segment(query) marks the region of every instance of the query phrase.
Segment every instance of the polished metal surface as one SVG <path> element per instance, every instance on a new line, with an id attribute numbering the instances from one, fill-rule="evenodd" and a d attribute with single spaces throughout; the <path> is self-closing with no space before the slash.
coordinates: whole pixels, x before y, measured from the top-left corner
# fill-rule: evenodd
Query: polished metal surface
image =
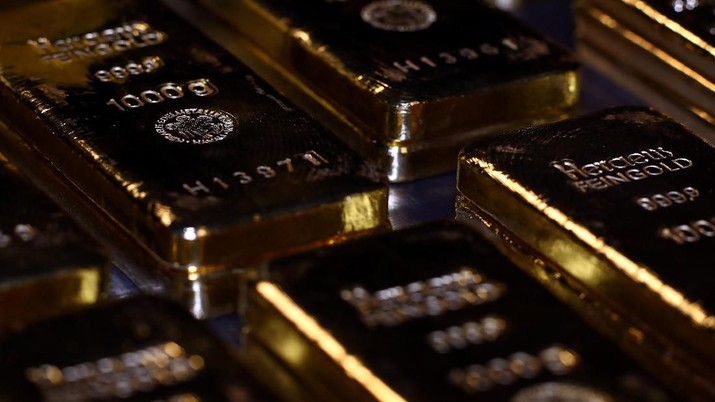
<path id="1" fill-rule="evenodd" d="M 121 226 L 175 275 L 195 275 L 212 270 L 243 265 L 289 249 L 301 248 L 385 225 L 387 191 L 373 164 L 363 159 L 277 93 L 232 56 L 214 45 L 160 4 L 135 2 L 109 3 L 88 0 L 61 6 L 53 2 L 3 8 L 2 19 L 34 17 L 39 22 L 30 28 L 22 25 L 5 26 L 0 32 L 1 46 L 3 119 L 18 132 L 17 141 L 26 141 L 58 170 L 56 179 L 69 182 L 107 214 L 107 220 Z M 38 160 L 22 160 L 29 170 Z M 93 30 L 98 26 L 114 27 L 97 32 Z M 118 16 L 130 23 L 115 23 Z"/>
<path id="2" fill-rule="evenodd" d="M 595 66 L 602 72 L 646 99 L 654 106 L 692 128 L 701 136 L 711 143 L 715 143 L 715 118 L 711 111 L 715 105 L 715 77 L 712 66 L 715 62 L 713 2 L 699 1 L 665 1 L 611 0 L 601 1 L 579 0 L 575 6 L 577 33 L 580 45 L 578 50 L 582 60 Z"/>
<path id="3" fill-rule="evenodd" d="M 389 217 L 393 227 L 397 229 L 411 226 L 421 222 L 454 217 L 455 212 L 456 180 L 453 172 L 405 183 L 390 185 Z M 573 22 L 569 0 L 537 0 L 509 1 L 492 1 L 506 8 L 520 19 L 526 21 L 541 31 L 551 35 L 560 43 L 573 47 Z M 593 71 L 588 65 L 582 69 L 582 91 L 576 114 L 580 114 L 607 107 L 628 104 L 645 104 L 652 100 L 641 101 Z M 228 30 L 215 18 L 191 2 L 182 0 L 167 1 L 168 5 L 176 10 L 188 21 L 211 36 L 214 40 L 235 54 L 234 38 L 227 34 Z M 603 393 L 586 387 L 556 386 L 550 382 L 527 390 L 513 397 L 519 401 L 542 397 L 547 398 L 571 395 L 578 399 L 588 396 L 597 400 L 604 400 Z M 156 288 L 158 283 L 155 278 L 148 277 L 144 278 L 135 277 L 132 282 L 116 268 L 111 275 L 110 298 L 123 298 Z M 209 321 L 223 338 L 232 342 L 240 342 L 244 340 L 239 330 L 243 324 L 233 315 Z M 202 291 L 197 291 L 194 315 L 205 316 L 201 302 Z M 636 381 L 626 382 L 643 392 L 643 382 Z M 213 45 L 205 45 L 213 51 L 223 52 Z M 191 67 L 186 70 L 197 73 L 204 70 Z M 132 125 L 132 121 L 121 121 L 120 125 Z M 122 110 L 113 105 L 107 105 L 117 109 L 118 116 Z M 113 103 L 123 107 L 119 99 Z M 167 27 L 166 32 L 177 28 Z M 168 119 L 176 117 L 163 114 Z M 133 92 L 121 92 L 123 96 Z M 155 138 L 163 141 L 167 138 Z M 277 370 L 279 366 L 269 370 Z M 13 1 L 18 4 L 25 2 Z"/>
<path id="4" fill-rule="evenodd" d="M 232 55 L 218 47 L 160 3 L 130 2 L 113 3 L 86 0 L 68 3 L 46 2 L 2 5 L 0 12 L 1 21 L 33 19 L 37 24 L 3 24 L 0 34 L 0 117 L 10 128 L 2 131 L 3 144 L 11 158 L 38 182 L 47 179 L 44 189 L 107 244 L 118 264 L 130 278 L 160 282 L 143 288 L 163 288 L 166 295 L 188 299 L 201 311 L 216 303 L 224 312 L 235 304 L 236 279 L 229 272 L 285 253 L 328 244 L 387 226 L 387 186 L 373 163 L 363 158 L 265 83 Z M 132 258 L 140 262 L 122 263 Z"/>
<path id="5" fill-rule="evenodd" d="M 234 43 L 248 65 L 302 106 L 328 122 L 338 122 L 330 128 L 347 142 L 376 162 L 392 181 L 406 181 L 451 170 L 458 150 L 475 137 L 563 117 L 579 97 L 578 64 L 571 53 L 502 11 L 480 3 L 446 0 L 431 5 L 418 1 L 407 2 L 355 0 L 347 2 L 319 0 L 294 1 L 252 0 L 231 1 L 207 0 L 201 3 L 233 26 Z"/>
<path id="6" fill-rule="evenodd" d="M 537 392 L 529 388 L 556 382 L 566 388 L 554 390 L 554 400 L 570 400 L 566 384 L 578 384 L 582 393 L 597 395 L 604 401 L 642 401 L 655 394 L 661 401 L 674 401 L 655 379 L 641 370 L 627 357 L 539 284 L 515 266 L 491 244 L 468 226 L 451 222 L 440 222 L 353 241 L 324 250 L 306 253 L 273 262 L 250 294 L 246 320 L 249 327 L 248 348 L 257 342 L 265 346 L 292 371 L 326 400 L 363 401 L 511 401 L 518 394 Z"/>
<path id="7" fill-rule="evenodd" d="M 219 402 L 262 402 L 277 401 L 258 385 L 247 370 L 237 365 L 230 351 L 205 324 L 196 320 L 180 306 L 158 298 L 143 297 L 104 305 L 26 327 L 23 333 L 0 340 L 0 401 L 7 402 L 31 401 L 84 402 L 103 400 L 134 402 L 157 401 L 186 402 L 214 401 Z"/>
<path id="8" fill-rule="evenodd" d="M 711 238 L 715 236 L 715 218 L 712 210 L 715 194 L 715 148 L 667 116 L 646 108 L 620 107 L 548 125 L 526 129 L 475 142 L 463 150 L 458 171 L 458 212 L 461 218 L 483 224 L 524 254 L 533 256 L 521 266 L 552 288 L 562 287 L 575 294 L 568 302 L 578 309 L 594 311 L 614 336 L 636 330 L 640 334 L 629 341 L 635 354 L 662 356 L 664 365 L 676 367 L 666 375 L 687 381 L 704 396 L 712 397 L 715 380 L 714 354 L 715 307 L 712 290 L 715 279 L 706 273 L 715 263 Z M 592 306 L 600 304 L 603 311 L 599 312 Z M 621 317 L 616 320 L 611 319 L 612 313 Z"/>

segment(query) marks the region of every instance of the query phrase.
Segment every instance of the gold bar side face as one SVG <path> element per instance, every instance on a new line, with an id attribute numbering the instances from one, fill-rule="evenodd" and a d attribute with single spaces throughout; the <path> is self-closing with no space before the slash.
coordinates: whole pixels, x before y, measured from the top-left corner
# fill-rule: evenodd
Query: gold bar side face
<path id="1" fill-rule="evenodd" d="M 539 278 L 557 292 L 582 294 L 602 306 L 601 319 L 602 326 L 618 316 L 616 336 L 633 335 L 634 354 L 654 356 L 670 364 L 678 362 L 682 382 L 690 385 L 703 396 L 712 397 L 715 383 L 712 348 L 714 326 L 712 289 L 715 284 L 706 269 L 715 261 L 708 244 L 715 235 L 712 205 L 715 149 L 676 122 L 655 111 L 639 108 L 618 108 L 555 124 L 513 132 L 498 138 L 481 140 L 466 148 L 460 157 L 458 191 L 463 210 L 474 209 L 474 220 L 513 242 L 533 258 L 520 265 L 534 274 L 547 265 L 564 278 L 561 282 L 544 277 Z M 577 309 L 583 310 L 584 300 L 566 296 Z"/>
<path id="2" fill-rule="evenodd" d="M 235 359 L 228 347 L 215 335 L 207 325 L 194 319 L 181 307 L 157 298 L 143 296 L 97 307 L 30 326 L 1 340 L 0 356 L 4 364 L 0 369 L 0 399 L 10 401 L 48 400 L 61 401 L 120 400 L 129 402 L 152 401 L 214 401 L 218 402 L 241 401 L 269 402 L 278 400 L 256 383 L 251 373 Z"/>
<path id="3" fill-rule="evenodd" d="M 576 5 L 577 34 L 579 38 L 578 50 L 584 60 L 628 88 L 641 97 L 694 129 L 700 135 L 711 143 L 715 141 L 714 117 L 710 111 L 715 105 L 715 75 L 712 67 L 715 62 L 715 49 L 712 32 L 712 6 L 703 2 L 698 4 L 688 3 L 633 0 L 610 0 L 599 2 L 580 0 Z"/>
<path id="4" fill-rule="evenodd" d="M 0 9 L 0 96 L 3 118 L 9 127 L 4 136 L 6 143 L 28 142 L 37 157 L 20 160 L 29 169 L 41 162 L 55 170 L 54 175 L 104 213 L 106 220 L 120 227 L 160 265 L 183 278 L 194 279 L 204 273 L 250 263 L 294 250 L 307 248 L 385 226 L 387 190 L 374 165 L 361 158 L 319 124 L 301 112 L 231 56 L 190 27 L 159 2 L 132 1 L 117 3 L 87 1 L 18 3 Z M 35 21 L 29 26 L 15 21 Z"/>
<path id="5" fill-rule="evenodd" d="M 274 262 L 265 277 L 251 289 L 247 321 L 249 332 L 248 346 L 259 344 L 265 360 L 270 354 L 324 400 L 359 401 L 423 401 L 446 400 L 458 402 L 479 399 L 494 401 L 531 401 L 543 393 L 554 399 L 570 396 L 578 400 L 637 400 L 649 391 L 667 399 L 669 394 L 658 381 L 640 369 L 614 346 L 515 266 L 472 229 L 452 222 L 443 222 L 345 243 L 324 251 L 307 253 Z M 642 385 L 641 390 L 627 384 L 626 377 Z"/>
<path id="6" fill-rule="evenodd" d="M 0 203 L 0 265 L 2 269 L 0 276 L 0 328 L 8 328 L 47 318 L 86 305 L 95 303 L 104 295 L 108 280 L 109 262 L 101 254 L 98 246 L 56 205 L 30 183 L 0 154 L 0 182 L 4 195 Z"/>
<path id="7" fill-rule="evenodd" d="M 453 157 L 468 137 L 497 131 L 508 123 L 514 128 L 538 121 L 561 118 L 578 99 L 578 64 L 569 52 L 500 11 L 483 5 L 453 1 L 366 1 L 335 2 L 322 0 L 300 1 L 248 0 L 241 1 L 206 0 L 203 4 L 233 25 L 241 39 L 236 44 L 243 56 L 273 83 L 289 94 L 307 91 L 317 104 L 312 108 L 328 110 L 346 129 L 337 131 L 348 141 L 373 144 L 363 146 L 389 174 L 391 180 L 398 181 L 453 168 Z"/>

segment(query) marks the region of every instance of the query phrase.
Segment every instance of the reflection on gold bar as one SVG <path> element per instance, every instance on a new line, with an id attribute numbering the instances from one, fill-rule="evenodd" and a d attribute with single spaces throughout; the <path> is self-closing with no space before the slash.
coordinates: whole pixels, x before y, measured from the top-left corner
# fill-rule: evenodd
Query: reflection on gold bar
<path id="1" fill-rule="evenodd" d="M 297 99 L 311 98 L 307 104 L 326 121 L 331 121 L 346 140 L 375 158 L 394 182 L 454 169 L 454 161 L 459 149 L 474 136 L 561 117 L 578 99 L 578 66 L 570 53 L 497 9 L 473 2 L 458 1 L 368 0 L 335 1 L 325 0 L 203 0 L 203 4 L 233 25 L 239 38 L 234 45 L 247 62 L 281 89 Z"/>
<path id="2" fill-rule="evenodd" d="M 500 242 L 503 248 L 520 255 L 521 265 L 577 308 L 600 318 L 602 327 L 623 342 L 641 359 L 661 359 L 671 366 L 672 376 L 709 399 L 715 395 L 715 304 L 715 278 L 708 272 L 715 262 L 711 244 L 715 235 L 715 213 L 712 209 L 715 198 L 715 149 L 671 119 L 649 109 L 619 108 L 556 124 L 513 132 L 494 139 L 479 141 L 462 151 L 458 174 L 458 215 L 482 224 L 508 243 Z"/>
<path id="3" fill-rule="evenodd" d="M 258 386 L 250 372 L 231 357 L 231 353 L 218 337 L 204 324 L 195 320 L 181 307 L 156 298 L 143 297 L 106 305 L 30 326 L 0 343 L 0 401 L 63 401 L 84 402 L 104 400 L 135 402 L 146 401 L 191 402 L 211 401 L 222 402 L 267 402 L 276 400 Z"/>
<path id="4" fill-rule="evenodd" d="M 386 225 L 387 191 L 374 165 L 362 159 L 320 125 L 300 111 L 233 58 L 176 17 L 161 3 L 84 1 L 15 3 L 0 8 L 0 98 L 3 118 L 10 127 L 1 137 L 27 171 L 51 168 L 56 179 L 91 203 L 111 225 L 117 225 L 161 266 L 180 279 L 194 281 L 207 273 L 330 242 Z M 18 151 L 23 140 L 33 148 Z"/>
<path id="5" fill-rule="evenodd" d="M 552 400 L 595 401 L 647 400 L 647 396 L 665 401 L 675 401 L 661 385 L 519 269 L 470 228 L 449 221 L 346 243 L 327 250 L 308 253 L 273 262 L 266 276 L 251 289 L 247 321 L 249 328 L 248 348 L 258 342 L 325 401 L 508 401 L 514 402 Z"/>
<path id="6" fill-rule="evenodd" d="M 610 0 L 602 1 L 578 0 L 576 9 L 579 52 L 586 61 L 634 92 L 651 104 L 657 106 L 691 127 L 700 135 L 711 143 L 715 142 L 715 118 L 711 111 L 715 105 L 715 75 L 712 70 L 715 63 L 715 42 L 713 34 L 712 6 L 703 1 L 678 1 L 666 2 L 635 0 Z"/>
<path id="7" fill-rule="evenodd" d="M 85 305 L 96 303 L 106 290 L 109 265 L 105 258 L 100 255 L 98 248 L 48 197 L 35 188 L 17 172 L 16 168 L 0 154 L 0 186 L 3 196 L 0 202 L 0 265 L 2 269 L 0 276 L 0 329 L 5 329 L 52 316 Z"/>

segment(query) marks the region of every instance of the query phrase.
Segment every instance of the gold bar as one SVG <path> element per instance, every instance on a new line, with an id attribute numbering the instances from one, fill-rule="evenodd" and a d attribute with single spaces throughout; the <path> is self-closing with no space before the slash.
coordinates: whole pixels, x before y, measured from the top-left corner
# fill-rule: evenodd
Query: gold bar
<path id="1" fill-rule="evenodd" d="M 79 227 L 44 194 L 29 183 L 4 156 L 0 155 L 0 184 L 3 194 L 0 204 L 0 264 L 3 268 L 0 277 L 0 329 L 6 329 L 30 322 L 47 318 L 79 307 L 97 302 L 104 294 L 107 286 L 109 265 L 105 257 L 100 254 L 99 247 L 81 231 Z"/>
<path id="2" fill-rule="evenodd" d="M 249 370 L 231 357 L 232 351 L 204 324 L 197 321 L 182 308 L 161 299 L 144 296 L 100 306 L 70 315 L 30 326 L 0 342 L 0 359 L 3 363 L 0 381 L 0 400 L 15 401 L 60 401 L 85 402 L 103 400 L 135 402 L 146 401 L 196 402 L 205 401 L 228 402 L 245 401 L 258 402 L 278 401 L 266 389 L 257 384 Z"/>
<path id="3" fill-rule="evenodd" d="M 514 255 L 523 267 L 577 309 L 597 317 L 601 327 L 626 345 L 641 360 L 661 360 L 671 366 L 672 376 L 707 400 L 715 396 L 715 321 L 713 301 L 715 282 L 708 271 L 715 261 L 711 248 L 715 230 L 715 218 L 712 209 L 715 184 L 712 173 L 715 168 L 715 149 L 679 124 L 658 112 L 642 108 L 618 108 L 551 125 L 516 131 L 497 138 L 481 140 L 466 148 L 460 157 L 458 176 L 458 216 L 480 224 L 502 240 L 501 247 Z"/>
<path id="4" fill-rule="evenodd" d="M 644 400 L 647 394 L 669 399 L 671 394 L 614 346 L 520 270 L 469 227 L 452 222 L 441 222 L 346 243 L 332 248 L 275 261 L 250 292 L 247 319 L 249 348 L 258 342 L 325 401 L 506 401 L 571 400 L 587 401 Z"/>
<path id="5" fill-rule="evenodd" d="M 576 7 L 577 33 L 579 40 L 578 50 L 585 60 L 644 99 L 690 126 L 701 136 L 712 143 L 715 139 L 715 116 L 710 112 L 715 106 L 715 75 L 712 67 L 715 63 L 715 43 L 712 39 L 712 7 L 704 2 L 689 2 L 684 1 L 662 2 L 638 0 L 611 0 L 601 1 L 579 0 Z"/>
<path id="6" fill-rule="evenodd" d="M 462 146 L 478 135 L 560 118 L 576 102 L 578 94 L 578 64 L 569 52 L 500 11 L 477 2 L 404 0 L 353 0 L 346 2 L 323 0 L 296 1 L 256 0 L 203 0 L 202 4 L 235 27 L 237 38 L 234 47 L 244 60 L 272 83 L 336 127 L 343 138 L 375 159 L 393 181 L 401 181 L 454 169 L 454 159 Z"/>
<path id="7" fill-rule="evenodd" d="M 373 166 L 273 90 L 227 52 L 217 47 L 158 2 L 81 0 L 15 3 L 0 8 L 0 114 L 9 127 L 0 137 L 24 169 L 37 176 L 52 177 L 73 197 L 55 194 L 85 221 L 100 231 L 113 231 L 116 225 L 148 258 L 178 280 L 191 282 L 216 272 L 302 249 L 330 243 L 387 225 L 387 187 Z"/>

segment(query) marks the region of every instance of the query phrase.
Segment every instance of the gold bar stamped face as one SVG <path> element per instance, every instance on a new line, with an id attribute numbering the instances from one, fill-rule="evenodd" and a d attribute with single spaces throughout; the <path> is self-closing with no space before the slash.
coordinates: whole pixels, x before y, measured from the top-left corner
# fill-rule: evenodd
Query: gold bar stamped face
<path id="1" fill-rule="evenodd" d="M 0 184 L 3 194 L 0 204 L 0 301 L 0 329 L 5 329 L 52 316 L 81 306 L 95 303 L 102 297 L 107 287 L 109 264 L 106 258 L 101 255 L 99 249 L 61 209 L 17 172 L 16 168 L 0 154 Z"/>
<path id="2" fill-rule="evenodd" d="M 639 400 L 653 394 L 666 401 L 671 399 L 659 384 L 532 279 L 523 273 L 473 230 L 453 222 L 443 222 L 346 243 L 320 252 L 313 252 L 274 262 L 268 277 L 254 285 L 247 315 L 248 347 L 260 343 L 325 400 L 356 401 L 511 401 L 568 400 L 591 401 Z"/>
<path id="3" fill-rule="evenodd" d="M 523 265 L 558 293 L 570 292 L 583 297 L 567 297 L 579 310 L 589 303 L 602 310 L 602 325 L 612 330 L 614 335 L 634 345 L 638 353 L 664 359 L 674 366 L 674 376 L 685 372 L 683 380 L 711 397 L 714 383 L 715 280 L 709 271 L 715 262 L 712 246 L 715 235 L 715 149 L 676 122 L 655 111 L 639 108 L 619 108 L 551 125 L 521 130 L 488 140 L 479 141 L 465 149 L 461 155 L 458 176 L 458 214 L 480 221 L 531 258 Z"/>
<path id="4" fill-rule="evenodd" d="M 339 130 L 344 138 L 372 155 L 387 172 L 391 180 L 398 181 L 454 169 L 453 161 L 459 149 L 475 135 L 559 117 L 576 102 L 578 89 L 578 65 L 570 53 L 502 12 L 475 2 L 411 0 L 289 0 L 203 0 L 203 4 L 233 24 L 242 40 L 237 46 L 244 48 L 244 57 L 284 91 L 305 93 L 319 104 L 315 109 L 324 109 L 350 129 Z"/>
<path id="5" fill-rule="evenodd" d="M 283 98 L 240 63 L 175 16 L 160 3 L 135 1 L 113 2 L 88 1 L 16 2 L 0 9 L 0 94 L 3 116 L 12 130 L 3 137 L 10 147 L 23 140 L 31 145 L 38 158 L 23 160 L 30 170 L 37 159 L 54 168 L 57 179 L 67 183 L 133 238 L 164 267 L 184 278 L 194 279 L 205 272 L 257 261 L 272 255 L 325 243 L 359 232 L 375 229 L 386 223 L 386 188 L 373 164 L 365 161 L 313 120 Z"/>
<path id="6" fill-rule="evenodd" d="M 233 401 L 267 402 L 276 400 L 254 383 L 252 376 L 231 357 L 231 353 L 218 337 L 203 323 L 196 321 L 181 307 L 157 298 L 143 297 L 117 302 L 30 326 L 0 342 L 0 361 L 4 362 L 0 370 L 0 401 L 64 401 L 85 402 L 103 400 L 135 402 L 158 401 L 196 402 L 207 401 L 226 402 Z"/>

